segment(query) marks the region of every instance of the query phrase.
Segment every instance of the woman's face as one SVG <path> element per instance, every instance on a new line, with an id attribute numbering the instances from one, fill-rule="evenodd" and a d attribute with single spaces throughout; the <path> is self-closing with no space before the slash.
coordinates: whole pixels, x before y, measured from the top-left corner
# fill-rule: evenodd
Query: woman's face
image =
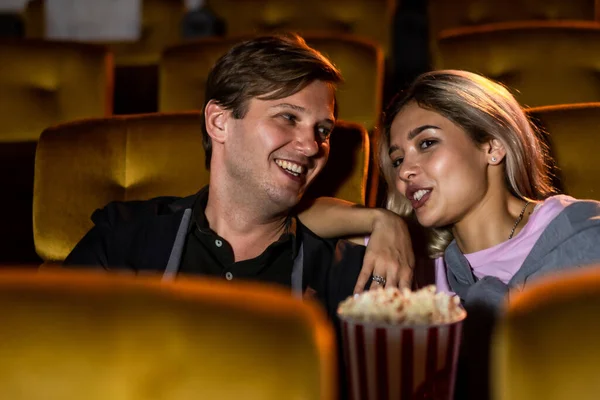
<path id="1" fill-rule="evenodd" d="M 464 130 L 436 112 L 422 108 L 414 101 L 406 105 L 396 116 L 391 127 L 389 157 L 394 167 L 396 187 L 411 203 L 420 224 L 426 227 L 442 227 L 456 224 L 462 220 L 483 201 L 488 190 L 487 166 L 490 157 L 485 147 L 474 143 Z"/>

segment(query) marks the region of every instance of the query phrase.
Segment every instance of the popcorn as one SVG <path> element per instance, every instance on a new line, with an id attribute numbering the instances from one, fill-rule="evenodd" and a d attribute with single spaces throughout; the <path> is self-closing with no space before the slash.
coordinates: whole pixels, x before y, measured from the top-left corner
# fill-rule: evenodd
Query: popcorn
<path id="1" fill-rule="evenodd" d="M 448 324 L 462 319 L 466 313 L 460 305 L 458 296 L 452 296 L 442 292 L 437 293 L 434 284 L 414 292 L 408 289 L 389 288 L 373 290 L 352 296 L 340 303 L 337 311 L 340 316 L 362 322 L 380 322 L 394 324 L 412 325 L 431 324 Z"/>

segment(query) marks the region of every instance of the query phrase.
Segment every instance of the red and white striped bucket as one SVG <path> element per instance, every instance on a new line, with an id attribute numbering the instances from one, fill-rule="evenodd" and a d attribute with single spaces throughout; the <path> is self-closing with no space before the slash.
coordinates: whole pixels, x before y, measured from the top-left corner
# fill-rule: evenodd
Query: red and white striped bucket
<path id="1" fill-rule="evenodd" d="M 457 359 L 461 337 L 462 319 L 451 324 L 414 326 L 390 325 L 371 323 L 363 323 L 342 319 L 343 338 L 347 380 L 351 400 L 397 400 L 430 399 L 441 400 L 453 398 Z"/>

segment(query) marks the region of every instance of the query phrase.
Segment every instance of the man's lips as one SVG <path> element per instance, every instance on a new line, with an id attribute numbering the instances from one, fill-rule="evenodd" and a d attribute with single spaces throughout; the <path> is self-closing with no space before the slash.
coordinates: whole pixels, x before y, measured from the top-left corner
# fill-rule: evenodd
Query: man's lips
<path id="1" fill-rule="evenodd" d="M 278 158 L 275 162 L 281 171 L 290 179 L 296 182 L 301 183 L 305 181 L 308 169 L 305 165 L 291 161 L 279 159 Z"/>

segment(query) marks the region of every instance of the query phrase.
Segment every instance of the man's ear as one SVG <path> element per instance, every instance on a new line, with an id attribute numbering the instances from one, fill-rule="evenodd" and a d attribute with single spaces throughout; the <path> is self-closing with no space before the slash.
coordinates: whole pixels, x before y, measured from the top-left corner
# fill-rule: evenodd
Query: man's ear
<path id="1" fill-rule="evenodd" d="M 503 144 L 497 139 L 493 139 L 489 141 L 483 146 L 485 146 L 487 161 L 490 165 L 497 165 L 501 163 L 506 155 L 506 150 Z"/>
<path id="2" fill-rule="evenodd" d="M 207 104 L 204 110 L 204 119 L 207 132 L 213 141 L 220 143 L 224 142 L 226 138 L 227 130 L 226 128 L 228 119 L 230 116 L 230 111 L 224 108 L 213 100 L 210 100 Z"/>

